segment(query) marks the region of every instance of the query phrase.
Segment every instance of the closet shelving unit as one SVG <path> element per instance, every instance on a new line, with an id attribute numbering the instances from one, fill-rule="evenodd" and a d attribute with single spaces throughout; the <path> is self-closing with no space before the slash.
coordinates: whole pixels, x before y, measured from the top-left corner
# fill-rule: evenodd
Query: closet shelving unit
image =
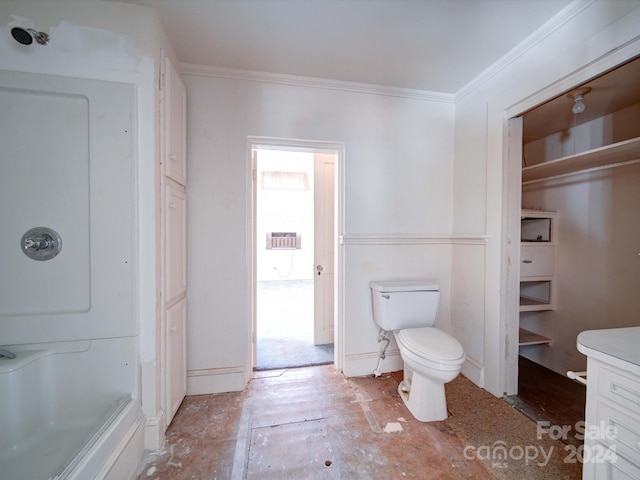
<path id="1" fill-rule="evenodd" d="M 533 210 L 522 210 L 521 229 L 523 234 L 521 244 L 520 312 L 529 312 L 554 310 L 556 297 L 555 286 L 555 261 L 556 213 Z M 640 162 L 640 136 L 630 139 L 534 165 L 522 168 L 522 183 L 526 184 L 571 174 Z M 519 338 L 519 346 L 550 344 L 553 340 L 520 327 Z"/>
<path id="2" fill-rule="evenodd" d="M 523 312 L 530 312 L 554 310 L 556 297 L 555 264 L 556 213 L 533 210 L 521 210 L 521 254 L 520 277 L 520 314 L 522 319 Z M 521 327 L 519 331 L 519 346 L 550 344 L 552 340 L 548 338 Z"/>
<path id="3" fill-rule="evenodd" d="M 522 178 L 523 184 L 601 167 L 611 167 L 640 161 L 640 137 L 634 138 L 597 148 L 580 153 L 522 168 Z"/>

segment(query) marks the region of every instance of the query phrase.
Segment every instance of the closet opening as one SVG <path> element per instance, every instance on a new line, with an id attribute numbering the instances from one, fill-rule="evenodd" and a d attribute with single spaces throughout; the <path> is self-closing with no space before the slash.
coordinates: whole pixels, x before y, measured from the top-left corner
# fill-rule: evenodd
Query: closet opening
<path id="1" fill-rule="evenodd" d="M 580 84 L 512 120 L 514 131 L 520 130 L 521 181 L 519 191 L 520 205 L 519 232 L 518 270 L 519 286 L 518 318 L 519 336 L 517 364 L 509 367 L 517 371 L 518 394 L 506 397 L 509 402 L 535 420 L 569 427 L 566 442 L 580 444 L 579 427 L 584 420 L 585 390 L 579 375 L 586 370 L 586 357 L 576 349 L 577 334 L 587 330 L 635 326 L 640 305 L 637 284 L 640 279 L 638 249 L 640 242 L 640 122 L 640 59 L 636 59 Z M 567 372 L 578 373 L 578 380 L 569 379 Z"/>

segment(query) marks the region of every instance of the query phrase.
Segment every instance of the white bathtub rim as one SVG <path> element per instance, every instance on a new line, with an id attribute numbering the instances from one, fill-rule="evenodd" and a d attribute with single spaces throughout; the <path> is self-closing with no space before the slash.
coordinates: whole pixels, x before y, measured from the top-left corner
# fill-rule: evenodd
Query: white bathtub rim
<path id="1" fill-rule="evenodd" d="M 35 361 L 47 356 L 61 354 L 86 352 L 91 348 L 93 339 L 87 339 L 86 340 L 59 342 L 40 344 L 8 345 L 2 346 L 1 344 L 0 347 L 16 355 L 16 358 L 10 359 L 4 357 L 0 358 L 0 374 L 10 373 L 27 366 Z"/>
<path id="2" fill-rule="evenodd" d="M 131 400 L 131 395 L 128 394 L 113 402 L 108 411 L 103 415 L 95 429 L 89 435 L 88 440 L 84 443 L 79 451 L 63 466 L 62 470 L 53 477 L 55 479 L 66 479 L 76 466 L 80 464 L 82 460 L 85 456 L 90 454 L 95 445 L 100 441 L 110 427 L 115 421 Z"/>
<path id="3" fill-rule="evenodd" d="M 55 354 L 56 353 L 49 350 L 32 350 L 20 351 L 13 349 L 5 348 L 16 355 L 14 359 L 4 357 L 0 358 L 0 375 L 11 373 L 21 369 L 38 360 L 47 356 Z"/>
<path id="4" fill-rule="evenodd" d="M 108 424 L 100 436 L 76 463 L 73 469 L 63 476 L 57 475 L 48 480 L 83 480 L 89 478 L 99 478 L 97 473 L 108 471 L 118 459 L 122 452 L 115 455 L 120 445 L 127 443 L 130 436 L 134 434 L 137 429 L 136 425 L 142 422 L 142 414 L 139 399 L 130 398 L 114 420 Z"/>
<path id="5" fill-rule="evenodd" d="M 84 455 L 69 452 L 65 462 L 70 463 L 77 459 L 71 472 L 66 466 L 56 462 L 61 467 L 52 469 L 45 473 L 44 479 L 65 478 L 76 480 L 96 479 L 99 472 L 112 470 L 114 463 L 118 465 L 123 462 L 131 462 L 131 452 L 118 452 L 120 445 L 130 443 L 132 447 L 136 447 L 140 436 L 133 438 L 142 423 L 141 403 L 138 396 L 123 381 L 123 385 L 115 384 L 114 393 L 120 390 L 121 395 L 129 398 L 122 411 L 113 415 L 110 422 L 103 423 L 102 434 L 96 437 L 92 448 L 86 448 L 80 443 L 77 452 L 84 448 Z M 14 375 L 22 378 L 22 371 L 31 378 L 33 372 L 43 370 L 39 365 L 45 366 L 47 373 L 57 357 L 68 359 L 67 354 L 83 353 L 89 351 L 94 343 L 99 346 L 96 355 L 104 355 L 105 341 L 109 341 L 110 349 L 113 341 L 119 341 L 116 345 L 118 351 L 130 349 L 133 338 L 125 337 L 116 339 L 95 339 L 76 341 L 1 346 L 16 355 L 14 359 L 0 358 L 0 379 L 15 383 Z M 57 416 L 49 418 L 48 415 L 42 426 L 50 426 L 55 429 L 57 425 L 66 426 L 68 421 Z M 134 359 L 125 357 L 126 365 L 134 365 Z M 85 441 L 96 431 L 89 428 Z M 62 477 L 60 473 L 66 470 L 69 474 Z M 105 407 L 109 401 L 101 397 L 100 401 L 105 400 Z M 49 374 L 45 373 L 45 380 L 49 379 Z M 44 380 L 40 378 L 36 383 L 40 384 Z M 65 455 L 61 455 L 63 463 Z M 117 403 L 117 398 L 111 398 Z M 108 417 L 102 417 L 103 422 Z M 37 398 L 43 398 L 39 394 Z M 31 385 L 35 384 L 32 380 Z"/>

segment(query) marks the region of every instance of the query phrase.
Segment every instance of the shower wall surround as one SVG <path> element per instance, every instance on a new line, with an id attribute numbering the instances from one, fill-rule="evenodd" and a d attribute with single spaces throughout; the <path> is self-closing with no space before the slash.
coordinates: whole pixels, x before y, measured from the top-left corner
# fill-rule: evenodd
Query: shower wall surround
<path id="1" fill-rule="evenodd" d="M 0 159 L 0 214 L 2 221 L 0 244 L 3 272 L 0 278 L 0 344 L 18 358 L 0 363 L 0 383 L 6 382 L 9 406 L 0 413 L 0 430 L 12 433 L 0 448 L 0 469 L 15 478 L 47 478 L 64 471 L 76 479 L 90 474 L 81 466 L 88 462 L 102 462 L 112 454 L 110 445 L 121 440 L 106 432 L 130 430 L 131 421 L 138 431 L 141 424 L 138 390 L 136 323 L 134 319 L 135 215 L 133 146 L 136 129 L 134 123 L 135 89 L 129 84 L 0 70 L 0 110 L 9 114 L 0 116 L 0 144 L 4 147 Z M 29 458 L 47 458 L 47 443 L 40 438 L 55 438 L 64 456 L 55 462 L 35 462 Z M 101 427 L 101 419 L 120 398 L 128 411 Z M 23 401 L 40 389 L 50 405 Z M 27 418 L 45 418 L 36 430 L 22 427 Z M 66 465 L 65 457 L 75 459 Z M 35 358 L 21 363 L 20 358 Z"/>
<path id="2" fill-rule="evenodd" d="M 131 319 L 133 304 L 133 245 L 134 204 L 132 148 L 135 131 L 133 123 L 134 93 L 132 85 L 81 79 L 64 79 L 52 76 L 0 71 L 0 109 L 11 114 L 0 117 L 0 142 L 3 146 L 0 198 L 3 222 L 0 238 L 4 274 L 0 278 L 0 328 L 4 345 L 136 335 L 135 324 Z M 33 227 L 50 227 L 59 234 L 63 245 L 57 257 L 42 261 L 34 260 L 23 253 L 22 236 Z"/>

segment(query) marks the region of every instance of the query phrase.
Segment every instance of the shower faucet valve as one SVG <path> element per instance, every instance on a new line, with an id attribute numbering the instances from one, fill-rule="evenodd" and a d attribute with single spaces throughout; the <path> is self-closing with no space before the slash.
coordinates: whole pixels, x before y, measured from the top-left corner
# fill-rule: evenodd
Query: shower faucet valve
<path id="1" fill-rule="evenodd" d="M 44 234 L 40 237 L 33 237 L 25 239 L 24 244 L 25 248 L 32 248 L 37 251 L 52 248 L 54 244 L 54 240 L 50 235 Z"/>
<path id="2" fill-rule="evenodd" d="M 35 260 L 48 260 L 54 258 L 60 251 L 62 247 L 62 240 L 58 233 L 49 228 L 43 227 L 37 227 L 29 230 L 22 236 L 21 243 L 21 249 L 27 256 Z"/>

